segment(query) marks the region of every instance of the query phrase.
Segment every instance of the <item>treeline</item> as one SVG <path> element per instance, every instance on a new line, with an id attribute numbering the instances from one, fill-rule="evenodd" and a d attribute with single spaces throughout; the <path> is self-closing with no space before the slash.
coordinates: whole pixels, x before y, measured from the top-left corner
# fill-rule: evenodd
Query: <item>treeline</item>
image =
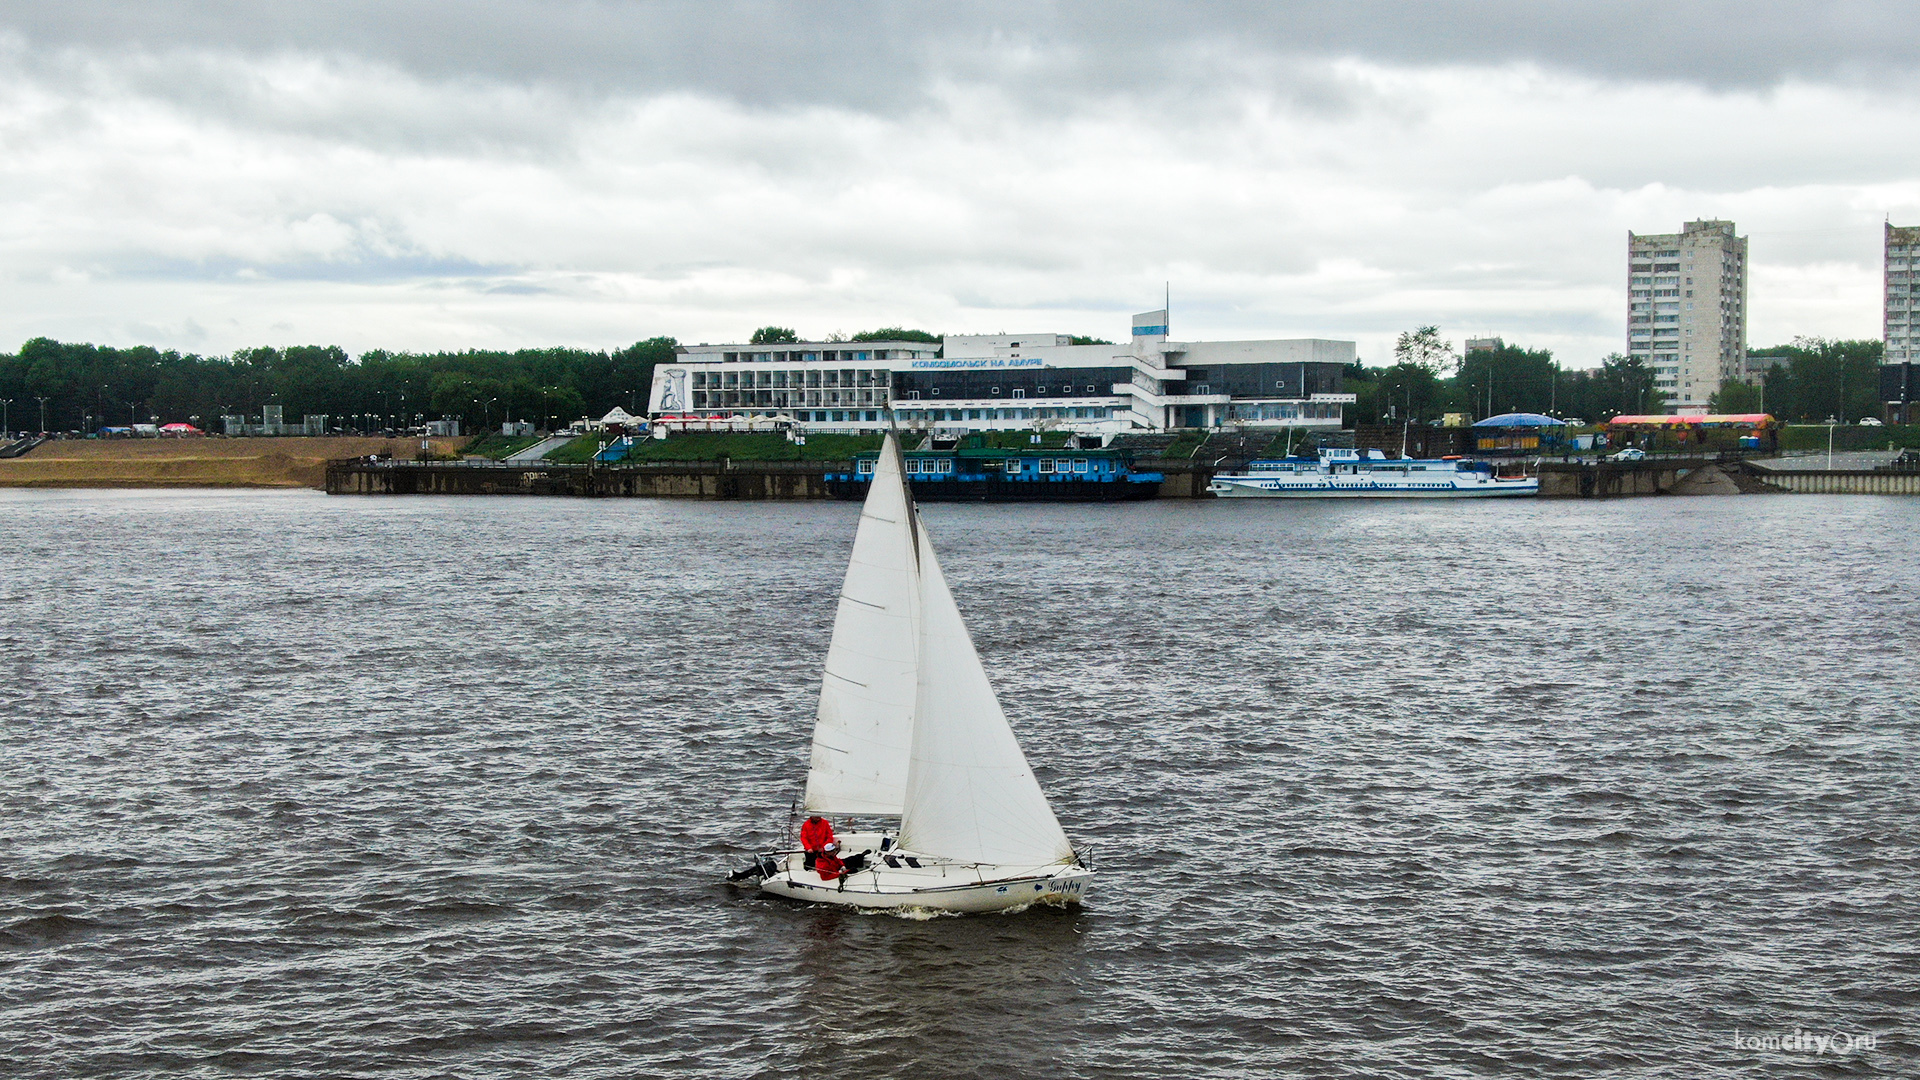
<path id="1" fill-rule="evenodd" d="M 472 431 L 511 418 L 545 424 L 604 414 L 616 405 L 637 413 L 645 408 L 655 365 L 672 360 L 677 341 L 663 335 L 608 352 L 566 348 L 418 353 L 373 350 L 354 358 L 333 345 L 243 349 L 221 357 L 142 347 L 118 348 L 34 338 L 13 355 L 0 354 L 0 395 L 11 430 L 39 428 L 44 405 L 45 429 L 76 431 L 131 423 L 184 421 L 215 431 L 223 414 L 259 416 L 263 405 L 280 405 L 289 424 L 308 414 L 328 414 L 335 428 L 374 429 L 456 417 Z M 1452 411 L 1478 418 L 1505 412 L 1535 412 L 1598 421 L 1619 413 L 1662 412 L 1668 405 L 1647 365 L 1616 353 L 1594 369 L 1561 370 L 1548 350 L 1507 345 L 1458 357 L 1432 326 L 1401 335 L 1391 367 L 1348 366 L 1347 387 L 1358 399 L 1346 414 L 1355 423 L 1430 421 Z M 1792 344 L 1752 350 L 1774 361 L 1761 387 L 1727 382 L 1712 398 L 1717 412 L 1769 412 L 1792 423 L 1877 416 L 1882 342 L 1797 338 Z M 851 340 L 940 340 L 924 332 L 895 327 L 863 332 Z M 793 331 L 767 326 L 755 338 L 779 339 Z"/>
<path id="2" fill-rule="evenodd" d="M 1549 350 L 1506 345 L 1457 357 L 1432 326 L 1401 335 L 1393 366 L 1373 369 L 1354 364 L 1347 369 L 1347 386 L 1359 399 L 1347 414 L 1357 423 L 1397 422 L 1410 414 L 1417 424 L 1457 411 L 1476 419 L 1508 412 L 1531 412 L 1598 422 L 1620 413 L 1657 413 L 1668 409 L 1672 399 L 1655 385 L 1654 371 L 1639 360 L 1618 354 L 1606 357 L 1596 369 L 1561 370 Z M 1787 422 L 1818 422 L 1832 416 L 1847 422 L 1881 415 L 1878 380 L 1884 345 L 1881 341 L 1796 338 L 1792 344 L 1751 349 L 1752 357 L 1774 360 L 1759 387 L 1727 380 L 1710 397 L 1710 409 L 1728 413 L 1767 412 Z"/>
<path id="3" fill-rule="evenodd" d="M 1865 417 L 1880 418 L 1883 408 L 1878 387 L 1885 343 L 1878 340 L 1835 340 L 1801 337 L 1786 345 L 1750 350 L 1751 357 L 1772 359 L 1760 387 L 1724 383 L 1714 398 L 1715 408 L 1728 412 L 1766 412 L 1789 422 L 1818 423 L 1831 417 L 1848 424 Z"/>
<path id="4" fill-rule="evenodd" d="M 34 338 L 13 355 L 0 354 L 0 400 L 7 401 L 7 426 L 16 431 L 40 427 L 43 398 L 46 431 L 78 431 L 148 422 L 186 422 L 217 431 L 221 415 L 238 414 L 258 419 L 263 406 L 279 405 L 288 424 L 311 414 L 327 414 L 333 427 L 360 430 L 410 426 L 421 421 L 458 418 L 472 431 L 510 419 L 560 425 L 582 416 L 602 416 L 616 405 L 638 414 L 646 409 L 655 365 L 672 360 L 678 341 L 661 335 L 612 351 L 561 348 L 420 353 L 373 350 L 354 357 L 336 346 L 261 347 L 212 357 L 142 346 L 119 348 Z M 852 341 L 902 339 L 938 343 L 939 338 L 925 332 L 894 327 L 854 334 Z M 776 340 L 793 332 L 772 326 L 756 332 L 754 340 Z"/>
<path id="5" fill-rule="evenodd" d="M 1440 340 L 1436 327 L 1426 327 L 1400 336 L 1394 364 L 1380 369 L 1351 364 L 1346 371 L 1348 388 L 1358 399 L 1347 415 L 1358 424 L 1434 421 L 1449 413 L 1464 413 L 1474 420 L 1509 412 L 1531 412 L 1596 422 L 1621 413 L 1657 412 L 1666 407 L 1666 397 L 1655 385 L 1654 372 L 1637 359 L 1616 354 L 1605 358 L 1598 368 L 1564 370 L 1557 365 L 1550 350 L 1507 345 L 1458 357 L 1449 344 Z"/>
<path id="6" fill-rule="evenodd" d="M 472 429 L 506 419 L 568 421 L 583 415 L 602 415 L 614 406 L 645 409 L 654 366 L 673 358 L 676 341 L 658 336 L 612 352 L 566 348 L 422 353 L 371 351 L 355 358 L 333 345 L 243 349 L 226 356 L 206 356 L 148 347 L 117 348 L 33 338 L 14 355 L 0 355 L 0 399 L 9 399 L 9 425 L 16 430 L 39 426 L 43 397 L 46 430 L 82 430 L 140 422 L 189 422 L 213 431 L 226 413 L 259 417 L 263 405 L 280 405 L 287 423 L 309 414 L 328 414 L 334 427 L 355 429 L 405 426 L 424 420 L 459 418 Z"/>

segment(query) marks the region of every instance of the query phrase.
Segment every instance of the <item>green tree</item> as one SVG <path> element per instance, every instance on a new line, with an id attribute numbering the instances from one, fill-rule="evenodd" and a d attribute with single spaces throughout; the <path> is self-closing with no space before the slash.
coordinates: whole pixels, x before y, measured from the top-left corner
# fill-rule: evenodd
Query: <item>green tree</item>
<path id="1" fill-rule="evenodd" d="M 1452 345 L 1440 338 L 1437 326 L 1426 326 L 1400 334 L 1394 350 L 1396 365 L 1414 365 L 1437 377 L 1443 377 L 1452 373 L 1459 363 L 1459 359 Z"/>
<path id="2" fill-rule="evenodd" d="M 768 325 L 755 330 L 750 337 L 749 344 L 755 345 L 797 343 L 799 339 L 794 329 Z"/>
<path id="3" fill-rule="evenodd" d="M 851 342 L 895 341 L 908 341 L 940 345 L 942 340 L 939 336 L 920 330 L 897 327 L 888 327 L 854 334 L 847 340 Z"/>
<path id="4" fill-rule="evenodd" d="M 1760 411 L 1763 395 L 1760 387 L 1753 386 L 1736 379 L 1725 379 L 1709 400 L 1709 411 L 1725 414 L 1755 413 Z"/>
<path id="5" fill-rule="evenodd" d="M 1465 411 L 1480 417 L 1510 412 L 1548 413 L 1563 410 L 1559 392 L 1561 375 L 1549 349 L 1527 349 L 1512 345 L 1503 345 L 1498 349 L 1469 352 L 1461 361 L 1454 379 L 1456 399 L 1464 404 Z"/>
<path id="6" fill-rule="evenodd" d="M 238 350 L 228 356 L 203 357 L 141 346 L 123 349 L 34 338 L 13 355 L 0 354 L 0 396 L 18 399 L 48 398 L 47 423 L 53 430 L 72 430 L 106 421 L 119 424 L 152 416 L 216 426 L 221 413 L 258 414 L 262 404 L 281 404 L 289 422 L 309 414 L 328 413 L 334 426 L 383 426 L 389 416 L 459 417 L 472 426 L 510 417 L 601 415 L 616 404 L 644 409 L 654 367 L 673 358 L 678 344 L 670 337 L 654 337 L 612 352 L 566 348 L 400 354 L 374 348 L 355 359 L 336 346 L 257 347 Z M 38 401 L 30 413 L 38 424 Z"/>
<path id="7" fill-rule="evenodd" d="M 1578 404 L 1584 418 L 1598 421 L 1618 414 L 1653 414 L 1665 412 L 1667 395 L 1656 386 L 1654 371 L 1638 358 L 1614 353 L 1604 358 L 1599 369 L 1588 372 L 1582 391 L 1585 399 Z"/>
<path id="8" fill-rule="evenodd" d="M 1114 343 L 1107 339 L 1088 336 L 1070 335 L 1070 344 L 1075 345 L 1110 345 Z"/>
<path id="9" fill-rule="evenodd" d="M 1880 340 L 1832 340 L 1814 337 L 1798 337 L 1789 345 L 1753 350 L 1754 358 L 1773 361 L 1763 382 L 1765 410 L 1789 422 L 1816 423 L 1830 416 L 1845 422 L 1879 414 L 1878 381 L 1884 346 Z"/>
<path id="10" fill-rule="evenodd" d="M 1403 361 L 1381 371 L 1370 388 L 1369 413 L 1357 414 L 1363 422 L 1399 423 L 1410 420 L 1416 424 L 1439 418 L 1440 414 L 1447 411 L 1452 395 L 1438 375 L 1422 363 Z"/>

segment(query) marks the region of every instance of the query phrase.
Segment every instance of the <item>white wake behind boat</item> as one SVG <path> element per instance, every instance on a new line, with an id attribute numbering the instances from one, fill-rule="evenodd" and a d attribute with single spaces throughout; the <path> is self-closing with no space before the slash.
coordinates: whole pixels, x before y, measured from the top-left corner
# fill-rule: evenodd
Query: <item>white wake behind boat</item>
<path id="1" fill-rule="evenodd" d="M 898 830 L 843 833 L 837 838 L 845 854 L 867 853 L 864 867 L 837 880 L 823 880 L 798 851 L 763 852 L 732 880 L 798 900 L 870 908 L 987 912 L 1082 900 L 1093 872 L 1072 847 L 1032 773 L 985 673 L 906 485 L 899 446 L 888 434 L 864 505 L 838 609 L 822 684 L 804 804 L 806 812 L 829 817 L 899 818 Z"/>

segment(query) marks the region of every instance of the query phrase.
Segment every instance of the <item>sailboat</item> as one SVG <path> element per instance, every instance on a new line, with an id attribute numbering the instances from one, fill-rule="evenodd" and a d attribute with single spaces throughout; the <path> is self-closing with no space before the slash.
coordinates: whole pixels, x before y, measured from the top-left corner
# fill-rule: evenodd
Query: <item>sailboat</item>
<path id="1" fill-rule="evenodd" d="M 1093 873 L 1061 828 L 1002 710 L 944 576 L 909 490 L 898 440 L 887 434 L 862 511 L 825 664 L 804 801 L 806 812 L 831 817 L 899 818 L 899 827 L 838 835 L 843 855 L 866 854 L 860 870 L 826 881 L 797 850 L 763 852 L 732 880 L 792 899 L 867 908 L 986 912 L 1082 901 Z"/>

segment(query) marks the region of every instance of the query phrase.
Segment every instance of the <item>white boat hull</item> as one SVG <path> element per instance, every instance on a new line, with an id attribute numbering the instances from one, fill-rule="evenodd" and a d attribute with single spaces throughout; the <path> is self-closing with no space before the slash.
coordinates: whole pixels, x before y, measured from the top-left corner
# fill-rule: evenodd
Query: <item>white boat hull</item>
<path id="1" fill-rule="evenodd" d="M 803 854 L 796 852 L 762 854 L 758 863 L 775 871 L 757 882 L 763 892 L 801 901 L 871 909 L 920 910 L 960 913 L 987 913 L 1025 908 L 1037 903 L 1054 904 L 1081 903 L 1091 883 L 1092 871 L 1072 863 L 1040 867 L 1010 867 L 957 863 L 926 857 L 913 856 L 919 867 L 907 865 L 908 854 L 895 849 L 890 853 L 900 865 L 890 865 L 877 853 L 869 856 L 869 866 L 841 880 L 824 881 L 816 871 L 805 869 Z"/>
<path id="2" fill-rule="evenodd" d="M 1539 492 L 1538 477 L 1493 480 L 1456 486 L 1412 487 L 1366 480 L 1336 482 L 1321 480 L 1314 481 L 1235 477 L 1215 479 L 1209 486 L 1209 492 L 1220 498 L 1285 498 L 1308 499 L 1347 498 L 1402 498 L 1445 499 L 1534 496 Z"/>

